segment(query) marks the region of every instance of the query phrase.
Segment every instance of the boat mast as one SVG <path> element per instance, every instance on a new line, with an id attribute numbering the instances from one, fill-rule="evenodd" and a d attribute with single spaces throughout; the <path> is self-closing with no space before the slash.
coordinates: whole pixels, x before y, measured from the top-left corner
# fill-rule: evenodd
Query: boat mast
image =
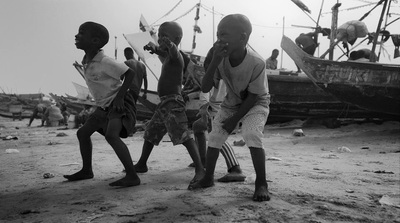
<path id="1" fill-rule="evenodd" d="M 383 16 L 385 15 L 386 8 L 389 0 L 385 0 L 384 3 L 381 14 L 376 31 L 374 36 L 372 50 L 371 48 L 370 62 L 376 62 L 377 58 L 375 56 L 375 52 L 377 41 L 379 34 L 379 33 L 381 29 L 381 25 L 383 20 Z"/>
<path id="2" fill-rule="evenodd" d="M 390 0 L 387 7 L 388 8 L 386 12 L 385 23 L 385 24 L 382 30 L 384 31 L 384 29 L 385 31 L 388 25 L 388 20 L 390 8 L 391 2 Z M 383 45 L 383 41 L 384 37 L 383 34 L 381 38 L 381 42 L 380 46 L 377 60 L 379 61 Z"/>
<path id="3" fill-rule="evenodd" d="M 199 0 L 199 2 L 200 3 L 196 4 L 196 17 L 194 18 L 195 22 L 194 29 L 193 40 L 192 45 L 192 49 L 190 53 L 191 55 L 196 47 L 196 41 L 195 43 L 196 38 L 196 34 L 197 32 L 201 32 L 198 26 L 199 14 L 200 10 L 201 0 Z"/>
<path id="4" fill-rule="evenodd" d="M 337 3 L 331 8 L 332 10 L 331 30 L 330 39 L 330 46 L 333 46 L 335 42 L 336 36 L 337 27 L 338 17 L 338 9 L 341 5 L 342 4 L 337 1 Z M 329 60 L 333 60 L 334 52 L 334 48 L 330 48 L 329 53 Z"/>
<path id="5" fill-rule="evenodd" d="M 117 60 L 117 36 L 115 36 L 115 60 Z"/>
<path id="6" fill-rule="evenodd" d="M 283 20 L 282 31 L 282 36 L 286 35 L 285 34 L 285 16 L 283 16 Z M 283 52 L 284 52 L 281 46 L 281 54 L 280 52 L 281 56 L 281 60 L 280 69 L 282 69 L 283 63 Z"/>

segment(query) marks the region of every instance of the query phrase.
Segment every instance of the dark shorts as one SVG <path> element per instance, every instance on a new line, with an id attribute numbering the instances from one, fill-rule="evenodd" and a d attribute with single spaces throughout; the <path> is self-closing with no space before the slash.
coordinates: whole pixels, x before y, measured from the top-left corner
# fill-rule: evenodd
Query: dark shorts
<path id="1" fill-rule="evenodd" d="M 108 122 L 113 119 L 121 119 L 122 121 L 123 127 L 120 133 L 120 138 L 126 138 L 135 132 L 136 116 L 136 106 L 133 98 L 130 93 L 125 93 L 124 104 L 125 110 L 121 112 L 116 111 L 112 109 L 112 105 L 105 109 L 98 107 L 89 117 L 85 123 L 85 125 L 97 126 L 97 132 L 103 135 L 107 132 Z"/>
<path id="2" fill-rule="evenodd" d="M 150 142 L 154 145 L 159 145 L 160 141 L 167 132 L 174 146 L 180 144 L 192 138 L 190 133 L 188 129 L 188 120 L 185 111 L 185 103 L 181 95 L 169 95 L 167 96 L 160 97 L 161 101 L 156 110 L 154 114 L 146 127 L 144 135 L 144 139 Z"/>

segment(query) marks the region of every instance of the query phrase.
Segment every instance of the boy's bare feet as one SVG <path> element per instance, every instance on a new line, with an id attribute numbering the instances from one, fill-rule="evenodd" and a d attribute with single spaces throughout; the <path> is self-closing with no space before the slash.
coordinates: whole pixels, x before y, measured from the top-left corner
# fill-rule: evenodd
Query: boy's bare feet
<path id="1" fill-rule="evenodd" d="M 196 172 L 194 177 L 190 182 L 190 184 L 196 183 L 197 182 L 203 178 L 204 178 L 205 174 L 204 168 L 203 170 L 201 170 L 197 172 Z"/>
<path id="2" fill-rule="evenodd" d="M 140 185 L 140 179 L 135 177 L 131 177 L 125 176 L 125 177 L 121 179 L 116 181 L 109 184 L 109 186 L 120 187 L 128 187 Z"/>
<path id="3" fill-rule="evenodd" d="M 148 168 L 147 165 L 139 165 L 138 163 L 134 165 L 135 169 L 137 173 L 144 173 L 148 172 Z"/>
<path id="4" fill-rule="evenodd" d="M 70 181 L 76 181 L 88 179 L 92 179 L 94 177 L 93 172 L 85 172 L 81 170 L 82 171 L 78 171 L 78 172 L 71 175 L 64 175 L 63 177 L 69 180 Z"/>
<path id="5" fill-rule="evenodd" d="M 233 172 L 229 173 L 228 173 L 224 176 L 218 179 L 218 182 L 241 182 L 245 181 L 246 176 L 241 173 Z"/>
<path id="6" fill-rule="evenodd" d="M 205 177 L 195 182 L 190 184 L 188 187 L 189 190 L 195 190 L 197 189 L 210 187 L 214 186 L 214 179 L 212 178 L 208 179 L 208 178 L 206 179 Z"/>
<path id="7" fill-rule="evenodd" d="M 255 187 L 255 191 L 253 197 L 253 201 L 269 201 L 270 199 L 269 191 L 268 190 L 268 186 L 267 184 L 259 185 L 256 184 Z"/>

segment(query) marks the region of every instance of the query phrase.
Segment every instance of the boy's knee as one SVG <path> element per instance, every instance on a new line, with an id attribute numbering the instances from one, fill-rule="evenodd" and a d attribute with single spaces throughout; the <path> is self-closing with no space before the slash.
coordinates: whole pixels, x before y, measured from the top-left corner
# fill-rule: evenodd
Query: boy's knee
<path id="1" fill-rule="evenodd" d="M 120 135 L 117 135 L 114 133 L 107 132 L 105 135 L 105 138 L 107 142 L 112 142 L 116 140 L 120 139 L 119 136 Z"/>
<path id="2" fill-rule="evenodd" d="M 243 130 L 242 135 L 248 147 L 261 148 L 262 148 L 262 140 L 263 134 L 257 131 L 250 130 L 248 131 L 244 131 Z"/>
<path id="3" fill-rule="evenodd" d="M 203 121 L 198 120 L 194 122 L 192 126 L 192 129 L 195 134 L 197 133 L 204 132 L 207 130 L 207 125 L 202 122 Z"/>

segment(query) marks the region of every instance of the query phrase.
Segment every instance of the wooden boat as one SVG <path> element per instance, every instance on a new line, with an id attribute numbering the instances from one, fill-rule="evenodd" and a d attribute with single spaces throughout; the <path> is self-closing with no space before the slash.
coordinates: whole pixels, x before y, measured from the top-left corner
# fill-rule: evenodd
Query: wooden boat
<path id="1" fill-rule="evenodd" d="M 342 101 L 368 110 L 389 115 L 399 120 L 400 116 L 400 65 L 376 63 L 376 56 L 374 57 L 379 35 L 373 35 L 371 54 L 370 58 L 368 62 L 354 61 L 333 61 L 333 48 L 340 42 L 355 41 L 354 37 L 350 38 L 348 33 L 335 32 L 331 34 L 337 33 L 337 35 L 331 35 L 331 44 L 328 50 L 320 58 L 316 58 L 307 54 L 286 36 L 282 37 L 281 47 L 317 86 Z M 391 0 L 380 0 L 373 9 L 377 6 L 383 3 L 382 11 L 376 29 L 377 34 L 386 31 L 387 26 L 397 20 L 387 23 L 381 28 L 384 15 L 389 16 L 389 12 Z M 360 29 L 360 37 L 364 36 L 368 30 Z M 330 60 L 321 59 L 330 51 Z M 332 22 L 332 29 L 336 31 L 336 23 Z M 370 13 L 366 13 L 358 22 Z M 337 13 L 337 9 L 332 11 Z M 344 32 L 349 32 L 346 28 Z M 336 37 L 336 42 L 333 41 Z"/>
<path id="2" fill-rule="evenodd" d="M 10 118 L 17 119 L 28 118 L 32 115 L 33 111 L 33 109 L 36 105 L 37 103 L 37 99 L 43 96 L 43 94 L 25 94 L 21 95 L 13 94 L 9 94 L 1 93 L 0 96 L 0 116 Z"/>
<path id="3" fill-rule="evenodd" d="M 319 88 L 306 76 L 276 75 L 270 74 L 268 75 L 269 89 L 271 95 L 271 99 L 269 121 L 273 122 L 285 119 L 293 119 L 298 118 L 300 119 L 315 118 L 387 118 L 386 115 L 380 114 L 376 112 L 369 111 L 350 104 L 344 103 L 335 97 Z"/>
<path id="4" fill-rule="evenodd" d="M 400 65 L 375 63 L 374 62 L 336 61 L 322 59 L 310 56 L 301 49 L 291 40 L 287 37 L 283 35 L 281 46 L 283 49 L 306 74 L 316 86 L 346 103 L 374 112 L 386 114 L 396 119 L 400 119 Z"/>

